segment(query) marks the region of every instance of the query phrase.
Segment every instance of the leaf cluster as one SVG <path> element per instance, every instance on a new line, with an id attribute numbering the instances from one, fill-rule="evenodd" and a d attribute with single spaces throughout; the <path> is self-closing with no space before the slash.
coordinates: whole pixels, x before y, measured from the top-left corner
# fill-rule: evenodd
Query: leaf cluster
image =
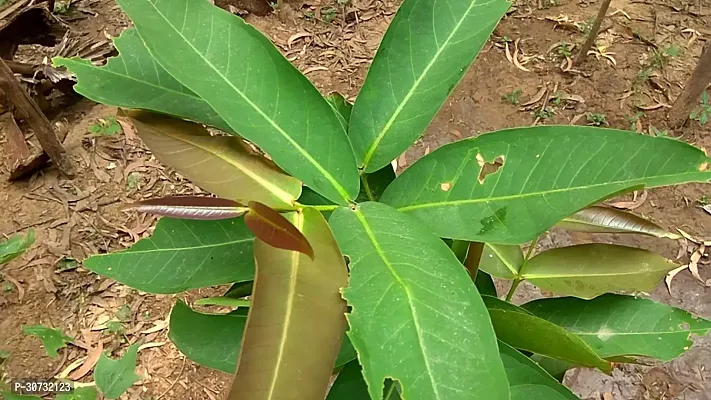
<path id="1" fill-rule="evenodd" d="M 207 286 L 233 284 L 222 298 L 202 301 L 237 306 L 228 314 L 203 314 L 178 301 L 170 316 L 170 337 L 186 356 L 204 365 L 235 374 L 227 399 L 350 399 L 353 392 L 372 399 L 521 399 L 533 390 L 545 399 L 575 399 L 574 395 L 544 368 L 586 366 L 610 372 L 614 361 L 634 362 L 639 355 L 668 361 L 686 351 L 691 333 L 706 334 L 711 323 L 669 306 L 622 294 L 651 290 L 675 264 L 650 251 L 609 244 L 583 244 L 534 253 L 536 240 L 553 226 L 580 231 L 643 234 L 665 240 L 676 237 L 643 217 L 595 205 L 617 195 L 642 188 L 706 181 L 711 177 L 705 152 L 680 141 L 588 126 L 540 126 L 491 132 L 442 146 L 397 175 L 391 164 L 419 138 L 462 77 L 509 6 L 508 2 L 405 0 L 386 33 L 354 105 L 337 93 L 324 97 L 256 28 L 202 0 L 149 1 L 117 0 L 135 25 L 114 41 L 120 55 L 101 67 L 80 59 L 54 59 L 77 75 L 76 91 L 95 101 L 122 108 L 118 117 L 131 124 L 156 157 L 217 197 L 185 196 L 143 200 L 124 209 L 163 215 L 152 236 L 124 251 L 90 257 L 83 266 L 135 288 L 154 293 L 175 293 Z M 565 297 L 537 300 L 519 307 L 508 301 L 523 280 Z M 506 300 L 498 299 L 492 276 L 513 281 Z M 218 128 L 229 135 L 212 136 L 205 126 Z M 530 243 L 525 256 L 519 246 Z M 590 118 L 600 126 L 605 118 Z"/>

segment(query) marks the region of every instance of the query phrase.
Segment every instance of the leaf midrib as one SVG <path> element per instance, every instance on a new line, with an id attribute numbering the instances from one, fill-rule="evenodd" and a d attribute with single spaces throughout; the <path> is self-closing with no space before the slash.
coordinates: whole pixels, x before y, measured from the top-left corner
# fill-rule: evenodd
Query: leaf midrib
<path id="1" fill-rule="evenodd" d="M 618 332 L 614 331 L 610 332 L 605 332 L 605 336 L 611 337 L 616 336 L 626 336 L 649 335 L 656 336 L 660 335 L 685 334 L 683 333 L 689 334 L 693 333 L 707 331 L 711 330 L 711 326 L 707 328 L 698 328 L 685 330 L 656 332 L 652 331 L 636 332 Z M 563 325 L 560 326 L 564 328 L 574 334 L 580 336 L 592 336 L 597 337 L 600 332 L 582 332 L 576 331 L 574 327 L 570 327 Z"/>
<path id="2" fill-rule="evenodd" d="M 367 220 L 360 210 L 355 210 L 354 213 L 363 227 L 376 252 L 393 276 L 403 289 L 407 297 L 408 303 L 417 335 L 419 346 L 432 388 L 437 399 L 441 399 L 437 385 L 434 380 L 432 370 L 426 353 L 422 337 L 423 336 L 418 317 L 413 304 L 412 294 L 405 282 L 395 270 L 390 262 L 387 258 Z"/>
<path id="3" fill-rule="evenodd" d="M 668 269 L 655 269 L 640 271 L 632 271 L 620 273 L 611 272 L 611 273 L 580 274 L 571 274 L 551 275 L 547 275 L 525 274 L 520 277 L 527 280 L 534 279 L 548 279 L 571 278 L 590 278 L 607 277 L 628 276 L 645 275 L 651 273 L 665 272 L 672 269 Z"/>
<path id="4" fill-rule="evenodd" d="M 451 40 L 459 31 L 464 21 L 468 18 L 470 13 L 477 1 L 471 0 L 470 5 L 452 30 L 450 34 L 440 47 L 431 60 L 422 72 L 406 95 L 400 103 L 367 152 L 363 161 L 363 169 L 366 169 L 376 150 L 382 140 L 393 125 L 395 121 L 422 82 L 429 71 L 438 60 L 445 48 L 447 48 Z M 432 29 L 435 30 L 434 24 Z"/>
<path id="5" fill-rule="evenodd" d="M 500 201 L 521 199 L 529 197 L 573 191 L 591 189 L 606 186 L 622 184 L 633 186 L 648 178 L 644 177 L 628 181 L 615 181 L 596 184 L 556 189 L 552 189 L 547 191 L 540 191 L 521 194 L 493 197 L 488 197 L 435 202 L 427 203 L 415 204 L 398 208 L 399 211 L 404 212 L 425 208 L 444 207 Z M 688 175 L 693 175 L 701 173 L 703 171 L 695 171 L 677 174 L 657 175 L 649 178 L 657 179 L 663 179 L 669 177 L 680 177 Z M 650 188 L 655 186 L 646 186 Z"/>
<path id="6" fill-rule="evenodd" d="M 289 280 L 289 284 L 287 297 L 286 310 L 283 327 L 276 360 L 276 366 L 269 389 L 267 399 L 274 399 L 278 398 L 278 393 L 276 393 L 276 389 L 282 369 L 284 365 L 282 361 L 284 357 L 287 339 L 289 338 L 289 333 L 291 326 L 291 321 L 293 309 L 295 304 L 294 299 L 296 296 L 296 290 L 299 273 L 299 260 L 301 260 L 301 253 L 292 250 L 290 256 L 290 267 L 292 271 Z M 295 213 L 295 218 L 294 225 L 300 232 L 303 231 L 305 220 L 303 213 Z"/>
<path id="7" fill-rule="evenodd" d="M 514 277 L 518 275 L 519 271 L 514 268 L 512 263 L 508 262 L 508 260 L 493 246 L 497 245 L 493 244 L 487 246 L 495 253 L 498 258 L 512 273 Z"/>
<path id="8" fill-rule="evenodd" d="M 217 157 L 221 160 L 235 167 L 259 185 L 274 195 L 283 202 L 288 205 L 293 205 L 296 199 L 294 196 L 282 190 L 276 185 L 271 184 L 268 180 L 263 179 L 257 174 L 251 171 L 247 166 L 243 165 L 236 160 L 228 159 L 223 152 L 213 150 L 198 143 L 191 141 L 189 136 L 175 135 L 169 133 L 165 134 L 176 139 L 182 141 Z M 244 154 L 245 157 L 251 157 L 250 155 Z"/>
<path id="9" fill-rule="evenodd" d="M 190 251 L 190 250 L 203 249 L 232 245 L 247 242 L 253 241 L 255 239 L 252 237 L 250 238 L 223 242 L 214 244 L 194 246 L 192 247 L 168 248 L 159 248 L 144 250 L 135 251 L 131 251 L 131 249 L 118 253 L 112 253 L 98 254 L 91 257 L 92 258 L 97 258 L 109 256 L 124 255 L 135 255 L 148 253 L 167 252 Z M 154 244 L 153 242 L 150 243 Z"/>
<path id="10" fill-rule="evenodd" d="M 218 76 L 222 78 L 224 82 L 238 94 L 261 116 L 299 152 L 306 159 L 327 179 L 347 203 L 351 200 L 347 192 L 331 174 L 306 151 L 285 132 L 274 120 L 269 117 L 241 91 L 225 76 L 197 49 L 157 7 L 152 0 L 147 1 L 156 12 L 183 40 Z M 210 102 L 203 98 L 203 100 L 214 109 Z M 210 36 L 214 33 L 211 26 Z M 232 30 L 232 25 L 229 25 L 229 29 Z M 210 17 L 214 20 L 214 15 Z M 232 126 L 228 121 L 228 125 Z"/>

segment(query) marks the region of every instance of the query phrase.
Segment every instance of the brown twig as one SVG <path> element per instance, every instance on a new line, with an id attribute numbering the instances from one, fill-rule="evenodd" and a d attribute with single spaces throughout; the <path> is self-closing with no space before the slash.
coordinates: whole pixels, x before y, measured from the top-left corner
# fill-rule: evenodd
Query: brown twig
<path id="1" fill-rule="evenodd" d="M 580 50 L 574 61 L 576 65 L 582 62 L 586 57 L 588 52 L 594 43 L 599 32 L 601 24 L 604 19 L 610 4 L 612 0 L 604 0 L 600 7 L 598 14 L 590 31 L 588 34 L 587 40 L 585 41 Z"/>
<path id="2" fill-rule="evenodd" d="M 686 83 L 680 95 L 678 96 L 668 114 L 668 119 L 670 126 L 676 128 L 682 126 L 688 118 L 690 113 L 697 104 L 698 100 L 711 82 L 711 41 L 708 41 L 689 80 Z"/>
<path id="3" fill-rule="evenodd" d="M 49 157 L 56 165 L 59 170 L 67 176 L 72 177 L 76 174 L 75 169 L 58 139 L 49 121 L 29 95 L 20 85 L 13 73 L 1 58 L 0 61 L 0 90 L 2 90 L 18 110 L 25 114 L 28 123 L 33 130 L 42 147 Z"/>

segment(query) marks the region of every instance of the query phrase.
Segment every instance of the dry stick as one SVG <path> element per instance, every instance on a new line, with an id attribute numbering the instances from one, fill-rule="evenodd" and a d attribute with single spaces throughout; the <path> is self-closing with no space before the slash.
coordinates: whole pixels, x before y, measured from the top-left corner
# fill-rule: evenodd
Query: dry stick
<path id="1" fill-rule="evenodd" d="M 1 58 L 0 61 L 0 88 L 19 111 L 25 114 L 27 121 L 34 132 L 43 149 L 61 172 L 70 177 L 75 176 L 75 169 L 58 139 L 49 121 L 29 95 L 20 85 L 13 73 Z"/>
<path id="2" fill-rule="evenodd" d="M 604 19 L 610 4 L 612 0 L 603 0 L 597 16 L 585 42 L 584 43 L 574 61 L 576 65 L 580 64 L 585 58 L 588 52 L 594 43 L 599 32 L 602 22 Z"/>
<path id="3" fill-rule="evenodd" d="M 690 78 L 686 83 L 680 95 L 678 96 L 668 114 L 668 120 L 670 127 L 677 128 L 684 124 L 693 110 L 698 104 L 698 100 L 711 81 L 711 41 L 707 41 L 706 45 Z"/>

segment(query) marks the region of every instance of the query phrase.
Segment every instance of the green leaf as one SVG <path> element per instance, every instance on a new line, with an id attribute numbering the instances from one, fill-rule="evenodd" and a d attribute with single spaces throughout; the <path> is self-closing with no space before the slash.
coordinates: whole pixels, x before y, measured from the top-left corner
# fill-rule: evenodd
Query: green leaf
<path id="1" fill-rule="evenodd" d="M 677 265 L 658 254 L 647 250 L 603 243 L 590 243 L 553 249 L 538 254 L 528 261 L 523 278 L 543 289 L 558 294 L 590 299 L 605 293 L 619 291 L 631 291 L 650 292 L 670 270 L 676 269 Z"/>
<path id="2" fill-rule="evenodd" d="M 481 270 L 499 278 L 511 280 L 518 276 L 519 271 L 524 261 L 524 256 L 519 245 L 503 245 L 487 243 L 484 248 L 479 267 Z"/>
<path id="3" fill-rule="evenodd" d="M 337 377 L 325 400 L 363 400 L 369 397 L 367 385 L 363 377 L 362 370 L 358 360 L 353 360 L 345 365 Z"/>
<path id="4" fill-rule="evenodd" d="M 392 166 L 389 164 L 377 171 L 369 174 L 364 174 L 361 180 L 362 183 L 360 192 L 356 200 L 357 202 L 376 201 L 381 197 L 388 185 L 396 179 L 396 175 Z"/>
<path id="5" fill-rule="evenodd" d="M 116 361 L 102 354 L 95 367 L 94 378 L 97 386 L 107 399 L 116 399 L 141 378 L 135 372 L 139 343 L 135 343 L 129 347 L 124 355 Z"/>
<path id="6" fill-rule="evenodd" d="M 345 130 L 348 131 L 348 127 L 350 119 L 352 109 L 353 105 L 346 100 L 341 94 L 337 93 L 332 93 L 326 97 L 326 99 L 340 118 L 342 123 Z"/>
<path id="7" fill-rule="evenodd" d="M 584 209 L 564 219 L 556 225 L 561 228 L 574 231 L 605 233 L 636 233 L 661 238 L 679 239 L 682 236 L 667 231 L 658 225 L 648 220 L 628 212 L 607 207 L 597 206 L 593 206 Z"/>
<path id="8" fill-rule="evenodd" d="M 235 299 L 239 299 L 248 296 L 252 293 L 253 287 L 253 281 L 246 281 L 242 282 L 238 282 L 233 284 L 223 296 Z"/>
<path id="9" fill-rule="evenodd" d="M 448 144 L 425 156 L 404 171 L 386 190 L 381 201 L 420 219 L 440 237 L 504 244 L 519 244 L 533 239 L 555 224 L 579 210 L 617 193 L 633 188 L 662 186 L 691 182 L 705 182 L 711 178 L 708 168 L 709 158 L 699 149 L 680 141 L 662 137 L 651 137 L 633 132 L 580 126 L 537 126 L 503 130 Z M 492 172 L 496 160 L 504 162 L 496 172 Z"/>
<path id="10" fill-rule="evenodd" d="M 283 398 L 306 399 L 323 399 L 326 395 L 334 365 L 341 346 L 341 339 L 346 327 L 345 317 L 346 305 L 339 292 L 348 282 L 348 271 L 344 259 L 325 219 L 317 210 L 305 209 L 301 212 L 285 215 L 313 246 L 313 256 L 276 248 L 259 239 L 255 239 L 254 254 L 257 270 L 251 306 L 239 357 L 237 371 L 228 397 L 234 399 L 247 399 L 254 400 Z"/>
<path id="11" fill-rule="evenodd" d="M 453 1 L 421 0 L 406 0 L 402 4 L 386 33 L 370 68 L 365 82 L 356 100 L 351 117 L 349 134 L 360 166 L 365 168 L 365 172 L 373 172 L 385 166 L 403 152 L 422 134 L 469 67 L 510 4 L 504 0 L 457 0 Z"/>
<path id="12" fill-rule="evenodd" d="M 610 363 L 600 358 L 588 344 L 577 336 L 550 322 L 537 317 L 514 305 L 492 297 L 484 296 L 489 313 L 498 339 L 515 348 L 570 362 L 577 365 L 595 367 L 605 372 L 610 372 L 612 368 Z"/>
<path id="13" fill-rule="evenodd" d="M 227 314 L 205 314 L 194 311 L 182 301 L 178 301 L 173 308 L 170 315 L 169 330 L 169 337 L 178 349 L 189 359 L 201 365 L 231 374 L 235 372 L 237 360 L 247 318 L 247 309 L 242 308 Z"/>
<path id="14" fill-rule="evenodd" d="M 88 386 L 84 387 L 75 388 L 72 393 L 66 394 L 58 394 L 55 400 L 95 400 L 98 394 L 97 389 L 93 386 Z"/>
<path id="15" fill-rule="evenodd" d="M 578 400 L 578 397 L 573 394 L 570 390 L 560 383 L 533 361 L 505 343 L 499 341 L 499 347 L 502 360 L 506 369 L 507 376 L 511 390 L 511 400 L 529 400 L 533 399 L 560 400 L 566 399 L 571 400 Z"/>
<path id="16" fill-rule="evenodd" d="M 329 221 L 342 250 L 350 259 L 351 274 L 348 288 L 343 290 L 343 296 L 353 308 L 348 317 L 350 328 L 348 334 L 362 364 L 371 399 L 378 400 L 382 398 L 384 379 L 390 378 L 399 382 L 402 388 L 401 395 L 409 400 L 430 399 L 471 399 L 472 392 L 488 399 L 508 399 L 508 387 L 491 326 L 483 304 L 467 272 L 445 243 L 416 221 L 383 204 L 368 202 L 359 205 L 355 210 L 344 208 L 336 210 Z"/>
<path id="17" fill-rule="evenodd" d="M 557 381 L 562 382 L 567 371 L 575 366 L 573 364 L 560 360 L 554 359 L 537 354 L 533 354 L 530 358 L 535 362 L 549 374 L 557 380 Z"/>
<path id="18" fill-rule="evenodd" d="M 68 342 L 72 342 L 74 339 L 66 335 L 59 329 L 50 328 L 42 325 L 35 325 L 33 326 L 23 326 L 22 329 L 25 334 L 38 337 L 42 342 L 42 344 L 48 356 L 55 358 L 58 357 L 58 349 L 65 347 Z"/>
<path id="19" fill-rule="evenodd" d="M 154 2 L 142 0 L 121 0 L 117 2 L 133 21 L 145 45 L 161 66 L 179 81 L 204 99 L 226 122 L 232 129 L 270 155 L 276 164 L 327 198 L 344 205 L 356 197 L 359 189 L 358 173 L 351 145 L 341 122 L 332 108 L 308 79 L 295 68 L 264 35 L 238 17 L 226 12 L 203 0 L 181 0 Z"/>
<path id="20" fill-rule="evenodd" d="M 483 271 L 479 270 L 475 278 L 475 285 L 479 293 L 483 295 L 487 295 L 495 297 L 498 296 L 496 287 L 490 275 Z"/>
<path id="21" fill-rule="evenodd" d="M 196 288 L 242 281 L 251 281 L 254 277 L 254 263 L 252 252 L 254 238 L 245 225 L 243 219 L 234 219 L 214 221 L 200 221 L 163 218 L 158 222 L 152 237 L 141 240 L 129 249 L 114 253 L 96 255 L 84 260 L 84 266 L 95 273 L 114 279 L 131 287 L 151 293 L 176 293 Z"/>
<path id="22" fill-rule="evenodd" d="M 203 126 L 158 114 L 142 112 L 131 112 L 126 115 L 136 128 L 136 132 L 151 151 L 161 162 L 173 168 L 202 188 L 219 196 L 246 204 L 250 201 L 258 201 L 274 208 L 292 208 L 302 189 L 301 182 L 269 164 L 263 157 L 250 153 L 241 138 L 221 136 L 212 137 Z"/>
<path id="23" fill-rule="evenodd" d="M 602 357 L 606 358 L 625 355 L 644 356 L 666 361 L 670 361 L 684 353 L 694 343 L 688 338 L 691 333 L 704 337 L 711 329 L 711 321 L 695 317 L 683 310 L 647 299 L 611 294 L 606 294 L 591 300 L 585 300 L 567 297 L 535 300 L 522 306 L 537 316 L 561 326 L 584 340 Z"/>
<path id="24" fill-rule="evenodd" d="M 357 358 L 357 354 L 347 335 L 348 334 L 344 334 L 341 343 L 341 347 L 338 354 L 335 364 L 334 369 L 340 367 Z"/>
<path id="25" fill-rule="evenodd" d="M 29 229 L 24 237 L 23 235 L 17 234 L 11 236 L 6 240 L 0 241 L 0 266 L 20 256 L 31 247 L 35 240 L 35 233 L 34 229 Z"/>
<path id="26" fill-rule="evenodd" d="M 77 76 L 78 83 L 74 86 L 74 90 L 83 96 L 100 103 L 117 107 L 148 110 L 168 114 L 213 126 L 226 131 L 232 131 L 228 124 L 202 99 L 180 83 L 161 67 L 151 55 L 135 29 L 126 29 L 119 37 L 114 39 L 114 45 L 120 54 L 117 58 L 110 58 L 104 66 L 93 65 L 89 60 L 77 58 L 70 59 L 58 57 L 53 59 L 54 65 L 66 67 Z"/>

